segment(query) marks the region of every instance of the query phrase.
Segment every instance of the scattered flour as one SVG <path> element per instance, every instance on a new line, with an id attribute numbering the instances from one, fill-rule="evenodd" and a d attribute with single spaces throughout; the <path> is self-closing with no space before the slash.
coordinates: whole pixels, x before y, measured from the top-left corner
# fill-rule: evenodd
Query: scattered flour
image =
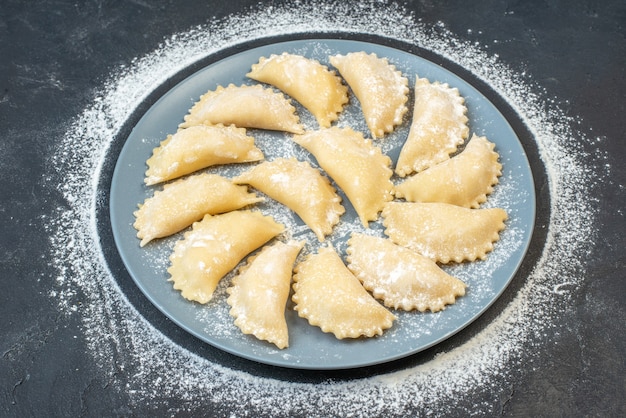
<path id="1" fill-rule="evenodd" d="M 110 376 L 122 370 L 134 370 L 119 390 L 128 393 L 132 407 L 151 405 L 162 410 L 168 399 L 179 399 L 190 412 L 210 403 L 221 415 L 242 416 L 332 415 L 346 416 L 402 415 L 411 410 L 421 410 L 423 415 L 447 415 L 465 407 L 467 414 L 494 413 L 502 404 L 489 393 L 510 386 L 511 374 L 530 363 L 532 347 L 544 345 L 570 293 L 575 292 L 584 277 L 583 255 L 594 242 L 594 205 L 579 197 L 597 184 L 602 169 L 582 164 L 583 142 L 592 142 L 573 128 L 576 122 L 562 112 L 555 101 L 547 100 L 526 75 L 515 73 L 491 54 L 447 31 L 443 24 L 427 28 L 418 18 L 397 5 L 373 0 L 358 2 L 359 12 L 349 11 L 343 2 L 297 2 L 285 9 L 266 5 L 172 36 L 149 55 L 137 59 L 111 76 L 88 108 L 73 121 L 51 161 L 51 170 L 46 180 L 63 194 L 67 203 L 48 218 L 53 252 L 50 256 L 59 272 L 51 294 L 58 302 L 60 310 L 70 315 L 80 315 L 87 343 L 103 374 Z M 108 269 L 99 245 L 95 210 L 101 198 L 98 181 L 110 143 L 146 95 L 181 70 L 208 55 L 247 40 L 306 32 L 322 33 L 339 31 L 370 34 L 395 39 L 425 48 L 460 65 L 491 86 L 509 103 L 534 135 L 549 181 L 551 214 L 545 246 L 529 276 L 512 301 L 488 326 L 462 345 L 421 364 L 403 370 L 359 379 L 316 383 L 293 382 L 256 376 L 215 364 L 176 345 L 151 326 L 128 301 Z M 490 400 L 473 404 L 469 398 Z M 172 414 L 185 411 L 169 410 Z"/>

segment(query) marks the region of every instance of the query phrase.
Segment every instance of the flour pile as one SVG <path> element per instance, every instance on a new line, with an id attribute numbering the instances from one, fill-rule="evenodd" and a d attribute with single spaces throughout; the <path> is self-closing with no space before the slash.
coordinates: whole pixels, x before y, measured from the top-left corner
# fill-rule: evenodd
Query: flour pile
<path id="1" fill-rule="evenodd" d="M 53 258 L 58 274 L 51 296 L 58 300 L 60 311 L 81 316 L 87 343 L 103 374 L 111 375 L 122 368 L 136 371 L 121 390 L 129 394 L 132 405 L 166 405 L 168 399 L 182 400 L 189 411 L 210 403 L 216 410 L 235 416 L 314 414 L 350 416 L 398 415 L 417 409 L 425 415 L 444 415 L 470 404 L 472 413 L 491 413 L 502 405 L 488 393 L 509 386 L 511 374 L 530 361 L 529 347 L 544 345 L 560 310 L 584 278 L 584 265 L 579 261 L 594 241 L 594 206 L 578 197 L 599 182 L 598 168 L 582 165 L 582 147 L 571 148 L 573 143 L 592 142 L 573 129 L 574 123 L 554 103 L 544 102 L 539 88 L 473 43 L 460 39 L 440 25 L 429 29 L 399 6 L 376 1 L 358 1 L 359 12 L 347 10 L 348 5 L 315 1 L 298 3 L 286 8 L 268 7 L 251 10 L 171 37 L 150 54 L 135 61 L 111 76 L 92 104 L 73 122 L 52 160 L 53 170 L 46 179 L 62 192 L 68 204 L 47 220 L 52 237 Z M 335 32 L 339 30 L 391 38 L 424 48 L 465 68 L 501 94 L 534 136 L 549 180 L 551 215 L 546 243 L 536 265 L 511 303 L 480 333 L 462 345 L 413 368 L 367 378 L 314 384 L 283 381 L 260 377 L 209 362 L 172 343 L 139 314 L 126 299 L 106 265 L 97 232 L 95 209 L 99 200 L 98 180 L 111 142 L 145 96 L 186 67 L 211 54 L 240 43 L 261 38 L 309 32 Z M 493 400 L 472 406 L 470 397 Z M 81 309 L 77 309 L 80 293 Z"/>

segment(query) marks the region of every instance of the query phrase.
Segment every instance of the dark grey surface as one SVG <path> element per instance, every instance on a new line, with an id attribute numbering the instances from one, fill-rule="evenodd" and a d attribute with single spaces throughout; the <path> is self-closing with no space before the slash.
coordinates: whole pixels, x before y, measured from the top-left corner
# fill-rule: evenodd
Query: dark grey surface
<path id="1" fill-rule="evenodd" d="M 131 407 L 123 384 L 134 371 L 120 368 L 113 376 L 101 374 L 87 351 L 76 316 L 62 316 L 48 292 L 57 273 L 50 265 L 45 215 L 66 204 L 59 193 L 42 182 L 49 164 L 47 158 L 67 128 L 67 123 L 87 106 L 112 70 L 155 49 L 164 38 L 208 21 L 211 16 L 220 17 L 256 5 L 257 1 L 207 2 L 41 2 L 3 1 L 0 5 L 0 279 L 0 416 L 141 415 L 168 409 L 163 404 Z M 492 1 L 406 2 L 423 24 L 442 22 L 455 35 L 484 45 L 513 69 L 533 76 L 547 101 L 555 97 L 572 117 L 580 117 L 580 129 L 602 139 L 601 149 L 610 155 L 612 180 L 590 192 L 598 202 L 600 231 L 597 246 L 586 256 L 586 278 L 563 313 L 552 347 L 535 354 L 513 384 L 492 394 L 505 416 L 622 416 L 626 415 L 624 365 L 626 345 L 623 299 L 626 290 L 624 244 L 625 125 L 626 71 L 626 6 L 623 1 Z M 254 366 L 198 342 L 160 316 L 130 285 L 121 284 L 131 301 L 165 335 L 202 356 L 229 367 L 252 369 L 254 374 L 312 382 L 329 378 L 348 379 L 380 373 L 383 369 L 312 375 Z M 226 406 L 213 404 L 201 412 L 210 416 L 214 406 L 220 415 L 227 415 Z M 468 408 L 483 401 L 467 396 Z M 124 275 L 121 265 L 112 265 L 114 273 Z M 483 326 L 494 316 L 489 313 L 482 318 Z M 123 364 L 126 353 L 115 353 Z M 388 366 L 400 370 L 404 362 Z"/>

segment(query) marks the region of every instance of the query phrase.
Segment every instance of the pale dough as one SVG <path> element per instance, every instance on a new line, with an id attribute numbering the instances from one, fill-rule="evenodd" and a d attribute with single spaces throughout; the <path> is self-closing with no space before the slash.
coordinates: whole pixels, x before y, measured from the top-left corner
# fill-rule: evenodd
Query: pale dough
<path id="1" fill-rule="evenodd" d="M 284 225 L 275 222 L 272 217 L 263 215 L 257 211 L 234 211 L 219 215 L 207 215 L 200 221 L 193 224 L 192 230 L 185 233 L 183 239 L 177 241 L 170 259 L 171 264 L 168 270 L 174 289 L 179 290 L 184 298 L 204 304 L 210 301 L 220 280 L 235 267 L 248 254 L 261 246 L 277 235 L 284 231 Z"/>
<path id="2" fill-rule="evenodd" d="M 416 309 L 422 312 L 428 310 L 435 312 L 445 309 L 446 305 L 455 303 L 456 297 L 464 295 L 466 286 L 462 281 L 447 274 L 432 260 L 404 247 L 395 244 L 388 239 L 357 233 L 353 233 L 348 243 L 348 267 L 362 283 L 364 287 L 372 293 L 374 297 L 383 301 L 386 306 L 396 309 L 402 309 L 408 311 Z"/>
<path id="3" fill-rule="evenodd" d="M 395 186 L 395 196 L 414 202 L 442 202 L 470 208 L 478 208 L 480 204 L 486 201 L 487 197 L 493 190 L 493 186 L 498 183 L 498 178 L 501 174 L 502 165 L 498 161 L 498 153 L 494 151 L 495 145 L 485 138 L 474 135 L 462 152 L 448 160 L 431 167 L 408 178 L 402 183 Z"/>
<path id="4" fill-rule="evenodd" d="M 280 55 L 272 55 L 268 58 L 262 57 L 257 64 L 252 65 L 251 71 L 246 76 L 261 82 L 270 84 L 278 88 L 296 100 L 312 113 L 321 127 L 329 127 L 338 117 L 344 106 L 348 101 L 348 88 L 342 84 L 341 78 L 318 61 L 294 54 L 284 53 Z"/>
<path id="5" fill-rule="evenodd" d="M 471 209 L 444 203 L 389 202 L 385 207 L 382 213 L 384 219 L 383 224 L 386 228 L 385 233 L 395 243 L 409 248 L 440 263 L 471 261 L 478 259 L 485 259 L 487 253 L 493 250 L 494 244 L 499 238 L 499 233 L 505 226 L 504 222 L 507 218 L 506 212 L 502 208 Z"/>
<path id="6" fill-rule="evenodd" d="M 202 219 L 205 214 L 217 214 L 238 209 L 265 200 L 253 193 L 248 192 L 247 187 L 233 184 L 230 180 L 215 174 L 201 173 L 166 184 L 161 191 L 155 191 L 154 195 L 146 199 L 134 213 L 136 220 L 133 226 L 138 230 L 137 237 L 141 239 L 140 245 L 144 246 L 153 239 L 165 237 L 180 231 L 189 226 L 194 222 Z"/>
<path id="7" fill-rule="evenodd" d="M 406 105 L 409 91 L 407 78 L 384 58 L 378 58 L 375 53 L 368 54 L 364 52 L 357 52 L 344 55 L 329 56 L 330 63 L 337 68 L 352 90 L 361 105 L 364 117 L 373 139 L 381 138 L 386 134 L 392 132 L 396 126 L 401 124 L 408 109 Z"/>
<path id="8" fill-rule="evenodd" d="M 253 137 L 247 135 L 245 128 L 238 128 L 233 125 L 229 126 L 217 125 L 213 126 L 203 125 L 197 125 L 181 130 L 174 134 L 170 135 L 153 150 L 153 155 L 147 161 L 148 169 L 146 173 L 145 184 L 152 185 L 180 177 L 211 166 L 223 164 L 251 162 L 262 160 L 264 156 L 261 150 L 255 146 Z"/>
<path id="9" fill-rule="evenodd" d="M 464 141 L 469 135 L 468 119 L 466 115 L 467 109 L 464 103 L 464 99 L 460 95 L 458 89 L 449 87 L 449 85 L 437 82 L 431 83 L 427 79 L 417 77 L 415 87 L 415 100 L 412 120 L 408 137 L 401 150 L 395 170 L 400 177 L 423 170 L 448 159 Z"/>
<path id="10" fill-rule="evenodd" d="M 227 289 L 228 297 L 227 302 L 231 307 L 229 314 L 235 318 L 234 324 L 245 334 L 252 334 L 257 338 L 274 344 L 281 349 L 288 347 L 289 341 L 287 323 L 285 319 L 285 309 L 291 286 L 291 281 L 295 259 L 304 245 L 305 241 L 291 241 L 284 243 L 279 241 L 274 244 L 265 247 L 256 255 L 249 258 L 245 266 L 241 268 L 238 275 L 234 277 L 231 286 Z"/>
<path id="11" fill-rule="evenodd" d="M 229 125 L 233 124 L 239 127 L 284 131 L 292 133 L 300 133 L 304 131 L 295 112 L 295 108 L 287 98 L 281 93 L 276 93 L 271 89 L 258 85 L 250 86 L 246 85 L 236 86 L 231 84 L 225 88 L 219 85 L 214 91 L 209 91 L 200 97 L 199 101 L 195 103 L 186 116 L 183 123 L 178 126 L 182 128 L 187 128 L 195 125 L 208 124 L 220 124 Z"/>
<path id="12" fill-rule="evenodd" d="M 391 161 L 389 157 L 383 154 L 379 148 L 375 146 L 360 133 L 348 128 L 331 127 L 294 136 L 293 140 L 313 154 L 319 164 L 337 184 L 343 191 L 354 207 L 363 225 L 368 228 L 368 222 L 376 220 L 385 203 L 393 199 L 393 184 L 390 179 L 393 173 L 390 167 Z"/>
<path id="13" fill-rule="evenodd" d="M 347 268 L 339 256 L 332 247 L 321 247 L 317 254 L 312 254 L 296 266 L 293 285 L 294 293 L 292 297 L 295 304 L 295 309 L 300 317 L 306 318 L 311 325 L 320 327 L 324 332 L 332 333 L 339 339 L 347 338 L 370 337 L 382 334 L 384 330 L 392 326 L 395 316 L 374 299 L 363 287 L 359 281 Z"/>
<path id="14" fill-rule="evenodd" d="M 341 199 L 332 186 L 329 180 L 307 162 L 301 162 L 295 159 L 278 158 L 272 161 L 265 161 L 233 179 L 233 183 L 244 183 L 250 185 L 293 210 L 315 233 L 319 241 L 324 241 L 326 235 L 330 234 L 345 210 L 341 203 Z"/>

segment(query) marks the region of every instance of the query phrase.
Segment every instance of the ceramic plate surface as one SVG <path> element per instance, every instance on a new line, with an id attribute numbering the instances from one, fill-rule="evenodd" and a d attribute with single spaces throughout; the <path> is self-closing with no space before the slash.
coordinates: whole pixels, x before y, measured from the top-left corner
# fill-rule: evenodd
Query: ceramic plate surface
<path id="1" fill-rule="evenodd" d="M 535 196 L 531 170 L 521 143 L 505 118 L 485 96 L 457 75 L 421 57 L 389 47 L 357 41 L 316 39 L 282 42 L 246 50 L 209 65 L 182 81 L 161 97 L 145 114 L 131 132 L 118 158 L 111 185 L 110 205 L 112 228 L 117 248 L 130 275 L 149 300 L 174 322 L 198 338 L 216 347 L 239 356 L 267 364 L 304 369 L 342 369 L 377 364 L 408 356 L 439 343 L 462 329 L 482 314 L 501 294 L 513 278 L 530 243 L 535 217 Z M 160 186 L 147 187 L 144 183 L 146 163 L 152 152 L 167 135 L 175 132 L 190 107 L 204 93 L 220 85 L 256 83 L 244 76 L 260 57 L 289 52 L 316 59 L 329 67 L 328 56 L 360 51 L 373 52 L 390 60 L 409 80 L 410 93 L 409 108 L 404 124 L 392 134 L 374 142 L 395 161 L 408 132 L 412 111 L 414 82 L 417 75 L 458 88 L 468 107 L 470 134 L 484 135 L 495 144 L 504 171 L 493 193 L 482 207 L 502 207 L 509 213 L 509 220 L 494 251 L 483 261 L 443 267 L 446 271 L 469 285 L 466 295 L 443 311 L 436 313 L 403 312 L 394 311 L 398 318 L 393 327 L 375 339 L 340 340 L 299 318 L 289 301 L 286 312 L 290 335 L 290 346 L 284 350 L 240 332 L 229 315 L 226 290 L 233 274 L 222 279 L 213 300 L 204 306 L 184 299 L 168 280 L 169 257 L 175 242 L 182 238 L 182 233 L 152 242 L 141 249 L 133 225 L 136 206 L 152 195 Z M 279 157 L 291 156 L 317 164 L 314 158 L 291 140 L 289 134 L 249 129 L 248 131 L 269 160 Z M 313 233 L 292 212 L 268 198 L 258 209 L 285 224 L 292 236 L 308 241 L 303 254 L 317 251 L 319 244 Z M 345 258 L 346 241 L 352 231 L 363 231 L 359 221 L 345 196 L 341 194 L 347 211 L 340 224 L 327 239 Z M 371 138 L 361 114 L 358 100 L 351 94 L 350 102 L 336 124 L 340 126 L 350 126 Z M 232 177 L 251 166 L 245 164 L 210 168 L 206 171 Z M 295 102 L 302 123 L 308 130 L 318 128 L 314 118 Z M 382 236 L 380 220 L 370 226 L 372 231 Z"/>

